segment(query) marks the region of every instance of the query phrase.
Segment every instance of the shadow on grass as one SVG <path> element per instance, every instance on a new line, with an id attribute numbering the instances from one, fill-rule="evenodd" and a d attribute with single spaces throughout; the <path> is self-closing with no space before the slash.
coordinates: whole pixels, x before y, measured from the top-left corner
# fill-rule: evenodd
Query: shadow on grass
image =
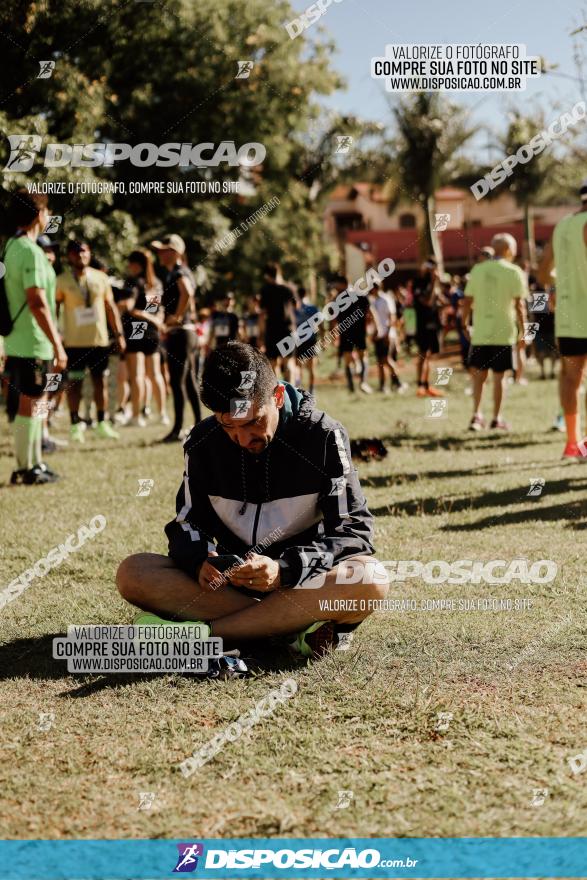
<path id="1" fill-rule="evenodd" d="M 467 469 L 426 471 L 406 473 L 396 473 L 368 476 L 362 474 L 361 479 L 362 484 L 369 488 L 383 488 L 407 482 L 416 482 L 421 480 L 436 479 L 467 478 L 486 475 L 492 475 L 496 473 L 496 464 L 489 464 L 476 468 Z M 509 470 L 515 470 L 519 472 L 525 465 L 519 462 L 512 462 L 508 464 L 499 464 L 499 473 Z M 545 465 L 539 463 L 540 471 L 561 467 L 561 461 Z M 537 463 L 530 462 L 525 466 L 529 469 L 538 467 Z"/>
<path id="2" fill-rule="evenodd" d="M 543 445 L 551 441 L 558 440 L 560 446 L 560 436 L 548 435 L 535 435 L 525 438 L 495 433 L 480 436 L 474 433 L 433 437 L 420 434 L 416 435 L 406 434 L 385 435 L 380 438 L 384 443 L 394 447 L 406 446 L 421 451 L 435 451 L 439 449 L 450 450 L 461 450 L 465 451 L 491 449 L 526 448 L 537 445 Z"/>
<path id="3" fill-rule="evenodd" d="M 66 661 L 53 659 L 53 639 L 67 636 L 63 631 L 32 638 L 19 639 L 0 645 L 0 681 L 27 678 L 46 680 L 71 679 L 75 677 L 80 680 L 79 685 L 59 693 L 60 697 L 79 698 L 87 697 L 107 688 L 114 689 L 150 680 L 160 679 L 162 675 L 174 677 L 182 673 L 108 674 L 71 673 L 67 669 Z M 254 675 L 259 675 L 301 668 L 299 662 L 291 658 L 283 644 L 274 644 L 268 640 L 244 644 L 240 646 L 241 655 Z M 199 684 L 210 680 L 204 676 L 189 675 L 190 680 Z M 230 645 L 225 645 L 226 650 L 230 649 Z"/>
<path id="4" fill-rule="evenodd" d="M 515 504 L 525 503 L 527 508 L 514 515 L 521 517 L 515 522 L 524 522 L 547 517 L 541 515 L 546 508 L 540 505 L 546 497 L 528 498 L 527 493 L 529 485 L 499 492 L 489 491 L 479 496 L 456 497 L 452 495 L 403 501 L 369 509 L 374 516 L 403 514 L 409 516 L 436 515 L 473 511 L 480 508 L 491 507 L 500 508 Z M 585 480 L 579 481 L 569 479 L 547 482 L 546 496 L 560 494 L 575 490 L 585 491 Z M 509 514 L 500 514 L 491 518 L 492 525 L 498 517 L 501 524 Z M 475 524 L 467 524 L 466 528 L 473 530 L 479 526 Z M 572 502 L 566 505 L 560 505 L 561 508 L 574 506 Z M 586 510 L 584 502 L 573 502 L 578 505 L 583 503 L 583 510 Z"/>
<path id="5" fill-rule="evenodd" d="M 565 528 L 579 531 L 587 529 L 587 510 L 585 501 L 581 499 L 572 502 L 532 508 L 529 504 L 525 510 L 507 512 L 475 521 L 474 523 L 448 524 L 441 527 L 441 531 L 474 531 L 496 526 L 503 526 L 541 521 L 569 521 L 564 524 Z"/>

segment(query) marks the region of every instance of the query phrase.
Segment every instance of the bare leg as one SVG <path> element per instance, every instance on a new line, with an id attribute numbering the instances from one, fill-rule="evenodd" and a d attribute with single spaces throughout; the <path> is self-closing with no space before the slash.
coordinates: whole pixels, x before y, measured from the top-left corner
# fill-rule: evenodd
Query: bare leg
<path id="1" fill-rule="evenodd" d="M 130 382 L 132 411 L 133 418 L 140 416 L 145 397 L 145 387 L 142 357 L 141 353 L 127 352 L 126 357 L 128 368 Z"/>
<path id="2" fill-rule="evenodd" d="M 81 379 L 71 379 L 67 387 L 67 397 L 70 413 L 78 413 L 79 411 L 81 401 L 83 378 Z"/>
<path id="3" fill-rule="evenodd" d="M 366 608 L 360 609 L 360 600 L 386 598 L 389 584 L 383 569 L 378 569 L 377 578 L 373 577 L 373 566 L 377 563 L 373 557 L 357 557 L 352 562 L 370 566 L 356 583 L 337 583 L 338 566 L 327 574 L 321 587 L 317 589 L 284 589 L 260 596 L 260 601 L 241 594 L 230 587 L 223 587 L 214 592 L 204 591 L 189 577 L 177 568 L 171 559 L 157 554 L 144 553 L 132 556 L 123 561 L 117 572 L 117 584 L 122 597 L 139 607 L 171 618 L 213 621 L 213 634 L 224 639 L 250 639 L 299 631 L 317 620 L 334 620 L 344 623 L 359 623 L 372 612 Z M 331 602 L 342 599 L 347 600 L 346 608 L 322 610 L 319 602 L 326 599 Z M 349 608 L 348 600 L 356 600 L 353 608 Z"/>
<path id="4" fill-rule="evenodd" d="M 160 354 L 156 351 L 154 354 L 145 356 L 146 375 L 150 378 L 157 407 L 161 414 L 165 414 L 166 390 L 165 385 L 161 371 L 160 362 Z"/>
<path id="5" fill-rule="evenodd" d="M 503 396 L 504 374 L 503 372 L 500 373 L 494 372 L 493 381 L 493 394 L 494 416 L 495 421 L 499 419 Z"/>
<path id="6" fill-rule="evenodd" d="M 565 414 L 570 415 L 579 413 L 579 388 L 581 384 L 586 357 L 584 356 L 578 356 L 566 357 L 561 357 L 560 386 L 560 395 L 561 405 Z"/>
<path id="7" fill-rule="evenodd" d="M 561 366 L 559 382 L 561 406 L 563 410 L 566 425 L 567 443 L 577 443 L 581 437 L 579 405 L 579 390 L 582 380 L 586 356 L 562 356 L 561 361 Z"/>
<path id="8" fill-rule="evenodd" d="M 473 386 L 473 415 L 481 415 L 481 402 L 484 384 L 485 384 L 488 374 L 488 370 L 474 370 L 472 374 Z"/>
<path id="9" fill-rule="evenodd" d="M 343 359 L 345 367 L 345 374 L 349 391 L 354 392 L 353 365 L 353 353 L 349 351 L 343 351 Z"/>
<path id="10" fill-rule="evenodd" d="M 385 362 L 379 361 L 378 360 L 377 365 L 379 385 L 379 390 L 383 392 L 385 385 Z"/>
<path id="11" fill-rule="evenodd" d="M 517 343 L 517 348 L 518 364 L 514 376 L 515 382 L 519 382 L 523 379 L 526 363 L 526 344 L 522 341 Z"/>
<path id="12" fill-rule="evenodd" d="M 126 362 L 120 358 L 118 358 L 117 373 L 116 382 L 117 380 L 117 409 L 124 409 L 128 400 L 129 395 L 128 372 Z"/>
<path id="13" fill-rule="evenodd" d="M 372 577 L 376 560 L 372 557 L 355 557 L 352 561 L 362 574 L 356 583 L 336 583 L 341 567 L 346 567 L 346 561 L 326 574 L 323 585 L 316 589 L 283 589 L 270 593 L 260 602 L 216 620 L 213 625 L 213 635 L 231 640 L 264 637 L 298 632 L 316 621 L 333 620 L 342 623 L 359 623 L 373 612 L 366 607 L 360 608 L 361 600 L 376 600 L 386 598 L 389 582 L 385 571 L 381 566 L 377 572 L 377 578 Z M 346 607 L 336 608 L 336 600 L 346 600 Z M 325 599 L 331 604 L 327 611 L 319 606 Z"/>
<path id="14" fill-rule="evenodd" d="M 108 408 L 108 388 L 106 375 L 104 374 L 94 376 L 92 375 L 94 398 L 97 410 L 106 412 Z"/>
<path id="15" fill-rule="evenodd" d="M 140 553 L 126 558 L 119 567 L 116 578 L 119 591 L 126 600 L 140 608 L 171 618 L 181 620 L 211 620 L 243 609 L 252 604 L 258 604 L 257 600 L 244 595 L 229 587 L 225 586 L 215 591 L 205 591 L 190 577 L 177 567 L 171 558 L 152 553 Z"/>
<path id="16" fill-rule="evenodd" d="M 427 386 L 429 382 L 429 374 L 430 352 L 428 351 L 423 354 L 420 353 L 418 363 L 418 384 L 421 385 L 423 384 Z"/>
<path id="17" fill-rule="evenodd" d="M 295 382 L 295 358 L 291 357 L 281 358 L 281 369 L 282 375 L 284 379 L 292 384 L 296 383 Z"/>

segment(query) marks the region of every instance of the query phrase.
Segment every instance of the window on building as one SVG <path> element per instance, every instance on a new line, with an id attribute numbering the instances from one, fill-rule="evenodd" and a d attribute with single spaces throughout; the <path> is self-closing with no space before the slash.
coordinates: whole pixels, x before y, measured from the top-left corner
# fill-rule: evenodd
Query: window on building
<path id="1" fill-rule="evenodd" d="M 399 228 L 416 228 L 416 220 L 415 216 L 411 213 L 404 213 L 399 216 Z"/>
<path id="2" fill-rule="evenodd" d="M 339 213 L 335 215 L 337 232 L 341 233 L 348 230 L 360 230 L 366 228 L 364 220 L 361 214 L 357 213 Z"/>

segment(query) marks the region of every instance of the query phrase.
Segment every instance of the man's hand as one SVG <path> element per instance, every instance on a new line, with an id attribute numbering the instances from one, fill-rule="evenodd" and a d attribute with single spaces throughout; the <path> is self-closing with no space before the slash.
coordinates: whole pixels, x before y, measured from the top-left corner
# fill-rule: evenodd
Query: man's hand
<path id="1" fill-rule="evenodd" d="M 280 579 L 280 568 L 277 562 L 266 556 L 251 553 L 244 564 L 233 569 L 230 573 L 230 582 L 237 586 L 245 587 L 256 591 L 267 592 L 275 590 L 281 586 Z"/>
<path id="2" fill-rule="evenodd" d="M 226 585 L 227 581 L 223 574 L 206 559 L 201 565 L 198 574 L 198 584 L 203 590 L 210 591 L 214 591 Z M 209 557 L 219 556 L 217 552 L 210 552 Z"/>
<path id="3" fill-rule="evenodd" d="M 54 350 L 54 358 L 53 363 L 54 369 L 58 372 L 64 372 L 66 368 L 68 359 L 65 350 L 62 345 L 63 344 L 58 344 Z"/>

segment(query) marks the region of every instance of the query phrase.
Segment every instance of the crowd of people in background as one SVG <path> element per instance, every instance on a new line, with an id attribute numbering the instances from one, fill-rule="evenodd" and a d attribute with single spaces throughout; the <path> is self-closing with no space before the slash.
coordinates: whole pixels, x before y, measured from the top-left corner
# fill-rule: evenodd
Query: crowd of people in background
<path id="1" fill-rule="evenodd" d="M 9 420 L 13 422 L 17 465 L 10 482 L 32 484 L 52 482 L 58 477 L 43 461 L 43 455 L 62 443 L 49 435 L 51 420 L 67 405 L 70 422 L 69 442 L 82 444 L 89 426 L 99 439 L 116 440 L 125 425 L 142 428 L 153 418 L 170 430 L 160 439 L 167 443 L 182 441 L 186 404 L 196 424 L 202 416 L 197 379 L 210 352 L 238 339 L 263 350 L 280 377 L 315 393 L 317 360 L 330 345 L 336 348 L 336 367 L 329 380 L 345 379 L 349 393 L 406 394 L 405 360 L 416 357 L 416 396 L 441 398 L 444 392 L 431 379 L 432 364 L 438 358 L 459 352 L 463 369 L 470 373 L 474 409 L 469 428 L 475 432 L 487 426 L 480 407 L 488 371 L 494 375 L 492 430 L 509 430 L 501 414 L 504 381 L 526 383 L 524 369 L 528 354 L 534 354 L 544 380 L 548 361 L 551 378 L 559 355 L 555 330 L 553 254 L 540 284 L 527 265 L 517 265 L 517 241 L 509 234 L 495 235 L 491 246 L 482 248 L 468 276 L 440 274 L 435 258 L 428 258 L 411 277 L 394 275 L 373 286 L 368 295 L 355 299 L 350 320 L 335 319 L 311 323 L 318 310 L 301 283 L 285 282 L 278 264 L 267 264 L 245 290 L 200 293 L 186 259 L 186 244 L 178 234 L 169 234 L 129 252 L 124 277 L 118 277 L 85 240 L 70 239 L 60 248 L 43 233 L 48 214 L 46 197 L 23 190 L 12 195 L 12 232 L 4 251 L 4 285 L 10 326 L 3 343 L 3 388 Z M 580 439 L 568 416 L 579 391 L 575 376 L 554 426 L 568 433 L 567 457 L 578 457 Z M 329 278 L 325 306 L 349 287 L 349 280 L 342 273 Z M 314 327 L 289 355 L 279 343 L 301 325 Z M 580 376 L 587 352 L 567 345 L 564 354 L 580 360 Z M 112 369 L 116 372 L 116 402 L 110 403 L 108 378 Z M 369 380 L 369 359 L 376 368 L 376 390 Z M 583 237 L 584 224 L 579 220 L 571 235 Z M 582 216 L 587 208 L 586 186 L 581 189 Z M 543 290 L 542 308 L 534 308 L 534 296 Z M 83 388 L 87 374 L 91 381 L 91 401 Z M 574 297 L 573 278 L 564 282 Z"/>

